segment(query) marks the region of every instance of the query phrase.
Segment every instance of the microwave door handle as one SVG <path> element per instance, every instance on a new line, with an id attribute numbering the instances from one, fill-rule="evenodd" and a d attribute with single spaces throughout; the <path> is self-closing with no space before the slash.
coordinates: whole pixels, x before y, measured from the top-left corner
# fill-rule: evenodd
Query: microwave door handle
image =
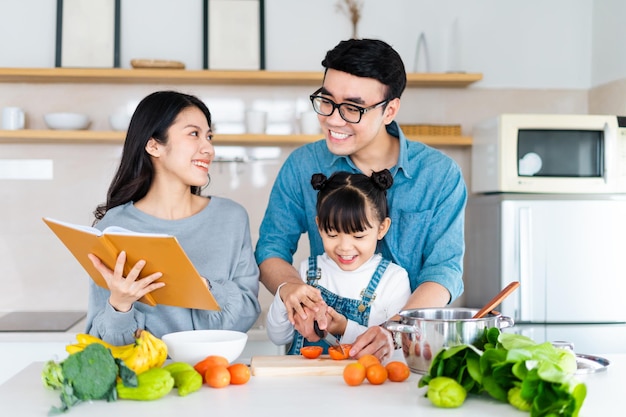
<path id="1" fill-rule="evenodd" d="M 602 157 L 604 160 L 604 165 L 603 180 L 605 184 L 610 184 L 609 178 L 611 175 L 613 169 L 612 162 L 610 156 L 613 155 L 615 150 L 612 147 L 613 141 L 609 139 L 613 137 L 617 134 L 616 130 L 615 133 L 609 124 L 610 123 L 605 123 L 604 128 L 604 151 Z"/>
<path id="2" fill-rule="evenodd" d="M 519 316 L 522 321 L 530 321 L 532 318 L 531 294 L 533 293 L 532 264 L 532 232 L 531 228 L 532 220 L 532 213 L 530 207 L 519 207 L 519 272 L 520 276 L 519 299 Z"/>

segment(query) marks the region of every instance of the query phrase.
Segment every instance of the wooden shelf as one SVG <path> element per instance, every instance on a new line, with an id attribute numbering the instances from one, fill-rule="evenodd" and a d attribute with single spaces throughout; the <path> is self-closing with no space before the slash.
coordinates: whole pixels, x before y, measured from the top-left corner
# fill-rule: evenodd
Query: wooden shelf
<path id="1" fill-rule="evenodd" d="M 0 68 L 0 83 L 69 83 L 116 84 L 223 84 L 246 85 L 320 85 L 323 78 L 323 72 L 254 71 L 181 70 L 175 69 L 120 69 L 44 68 Z M 482 79 L 482 73 L 409 73 L 407 77 L 407 87 L 429 87 L 462 88 Z"/>
<path id="2" fill-rule="evenodd" d="M 0 130 L 0 143 L 9 144 L 21 144 L 28 143 L 37 144 L 60 143 L 91 144 L 122 144 L 126 133 L 118 131 L 101 131 L 79 130 L 66 131 L 62 130 Z M 224 135 L 215 134 L 214 145 L 261 146 L 297 146 L 315 141 L 322 137 L 318 135 L 258 135 L 254 134 Z M 466 136 L 416 136 L 408 135 L 409 139 L 416 140 L 431 146 L 471 146 L 473 138 Z"/>

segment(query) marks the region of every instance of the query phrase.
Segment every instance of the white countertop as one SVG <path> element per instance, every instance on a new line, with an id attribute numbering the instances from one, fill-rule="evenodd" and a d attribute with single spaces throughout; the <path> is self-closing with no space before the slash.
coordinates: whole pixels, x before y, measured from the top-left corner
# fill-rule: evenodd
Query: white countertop
<path id="1" fill-rule="evenodd" d="M 187 416 L 208 414 L 220 416 L 235 415 L 249 415 L 274 417 L 278 414 L 288 416 L 318 416 L 322 413 L 362 416 L 385 415 L 396 417 L 466 416 L 496 415 L 500 417 L 518 417 L 526 415 L 507 404 L 486 397 L 470 396 L 459 409 L 442 409 L 434 407 L 424 396 L 426 388 L 416 388 L 421 375 L 412 373 L 408 381 L 400 383 L 386 382 L 382 385 L 376 386 L 365 383 L 357 387 L 346 386 L 341 376 L 301 376 L 297 377 L 275 376 L 253 376 L 247 384 L 216 389 L 205 386 L 186 397 L 178 397 L 174 391 L 159 400 L 147 402 L 121 400 L 116 402 L 96 401 L 77 405 L 69 411 L 68 416 L 102 417 L 140 415 L 161 416 L 183 415 Z M 0 386 L 0 406 L 19 417 L 44 416 L 52 405 L 60 405 L 58 392 L 46 390 L 42 385 L 40 377 L 43 363 L 35 362 Z M 626 354 L 604 355 L 612 362 L 606 371 L 581 377 L 587 386 L 587 395 L 579 417 L 621 416 L 624 390 L 626 382 Z"/>

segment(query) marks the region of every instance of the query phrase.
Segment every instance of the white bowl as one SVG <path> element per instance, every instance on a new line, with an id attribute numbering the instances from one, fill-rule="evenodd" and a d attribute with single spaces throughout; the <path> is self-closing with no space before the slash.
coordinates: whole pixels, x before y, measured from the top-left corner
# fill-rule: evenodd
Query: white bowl
<path id="1" fill-rule="evenodd" d="M 89 125 L 90 121 L 88 115 L 77 113 L 49 113 L 44 115 L 44 120 L 46 124 L 50 129 L 65 130 L 79 130 L 86 129 Z"/>
<path id="2" fill-rule="evenodd" d="M 132 114 L 122 113 L 115 113 L 109 116 L 109 122 L 113 130 L 120 131 L 125 131 L 127 130 L 131 120 Z"/>
<path id="3" fill-rule="evenodd" d="M 172 360 L 179 362 L 184 362 L 194 365 L 210 355 L 218 355 L 226 358 L 231 363 L 237 359 L 243 351 L 247 342 L 248 336 L 246 333 L 228 330 L 194 330 L 190 331 L 184 331 L 166 334 L 161 337 L 167 346 L 169 355 Z"/>

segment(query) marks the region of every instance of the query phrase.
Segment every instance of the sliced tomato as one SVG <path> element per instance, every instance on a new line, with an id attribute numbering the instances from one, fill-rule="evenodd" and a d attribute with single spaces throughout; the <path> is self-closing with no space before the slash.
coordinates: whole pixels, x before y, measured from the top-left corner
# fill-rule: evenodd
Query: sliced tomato
<path id="1" fill-rule="evenodd" d="M 323 350 L 324 349 L 320 346 L 305 346 L 300 349 L 300 351 L 301 355 L 309 359 L 313 359 L 317 358 L 322 354 Z"/>
<path id="2" fill-rule="evenodd" d="M 330 358 L 334 359 L 335 360 L 341 360 L 348 359 L 349 357 L 349 352 L 351 348 L 351 344 L 341 344 L 341 350 L 338 346 L 333 346 L 329 347 L 328 351 Z"/>

